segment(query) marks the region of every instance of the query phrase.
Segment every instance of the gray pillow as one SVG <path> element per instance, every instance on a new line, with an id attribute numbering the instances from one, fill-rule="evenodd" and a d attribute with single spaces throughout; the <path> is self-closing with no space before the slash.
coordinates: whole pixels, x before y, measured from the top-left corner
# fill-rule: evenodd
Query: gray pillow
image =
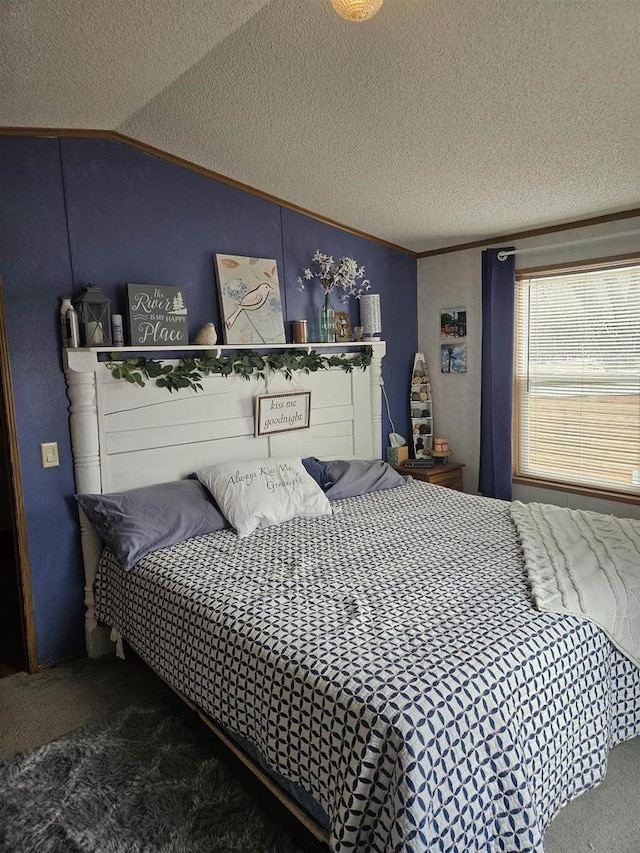
<path id="1" fill-rule="evenodd" d="M 228 527 L 228 523 L 217 508 L 208 491 L 196 480 L 188 479 L 150 486 L 121 493 L 105 494 L 80 494 L 75 497 L 98 533 L 114 554 L 125 571 L 129 570 L 141 559 L 149 553 L 190 538 L 221 530 Z"/>
<path id="2" fill-rule="evenodd" d="M 401 475 L 387 463 L 381 460 L 370 461 L 356 460 L 343 461 L 339 460 L 325 463 L 329 477 L 332 483 L 324 492 L 331 501 L 360 495 L 375 491 L 393 488 L 403 485 L 407 478 Z"/>

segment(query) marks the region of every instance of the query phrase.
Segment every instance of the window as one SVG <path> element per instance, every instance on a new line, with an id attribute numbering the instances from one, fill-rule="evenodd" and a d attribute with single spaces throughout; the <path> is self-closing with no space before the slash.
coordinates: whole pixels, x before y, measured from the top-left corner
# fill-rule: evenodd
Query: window
<path id="1" fill-rule="evenodd" d="M 515 475 L 564 485 L 629 495 L 640 495 L 640 259 L 618 265 L 526 273 L 516 276 L 516 390 L 514 411 L 516 444 Z"/>

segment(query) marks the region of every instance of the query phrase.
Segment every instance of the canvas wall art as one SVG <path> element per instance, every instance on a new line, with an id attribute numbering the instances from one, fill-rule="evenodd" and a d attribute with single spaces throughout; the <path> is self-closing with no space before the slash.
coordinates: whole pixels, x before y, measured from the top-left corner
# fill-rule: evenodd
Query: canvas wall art
<path id="1" fill-rule="evenodd" d="M 440 321 L 441 337 L 447 338 L 454 337 L 466 337 L 467 316 L 465 307 L 448 308 L 441 309 L 440 314 Z"/>
<path id="2" fill-rule="evenodd" d="M 467 347 L 466 343 L 455 343 L 451 343 L 441 345 L 441 373 L 467 373 Z"/>
<path id="3" fill-rule="evenodd" d="M 253 345 L 286 343 L 280 289 L 276 261 L 272 259 L 216 254 L 215 262 L 223 322 L 224 337 L 226 345 Z"/>

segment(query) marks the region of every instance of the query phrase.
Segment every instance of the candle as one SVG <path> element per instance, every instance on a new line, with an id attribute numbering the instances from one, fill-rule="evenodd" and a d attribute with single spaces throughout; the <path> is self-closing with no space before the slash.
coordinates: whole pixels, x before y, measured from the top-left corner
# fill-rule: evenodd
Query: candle
<path id="1" fill-rule="evenodd" d="M 87 346 L 95 346 L 102 345 L 104 341 L 103 329 L 101 323 L 97 321 L 89 321 L 87 324 Z"/>

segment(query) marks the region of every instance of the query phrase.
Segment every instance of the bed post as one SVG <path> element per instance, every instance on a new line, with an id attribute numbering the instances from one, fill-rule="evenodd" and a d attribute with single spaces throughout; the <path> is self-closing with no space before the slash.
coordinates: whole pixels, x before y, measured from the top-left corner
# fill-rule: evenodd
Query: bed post
<path id="1" fill-rule="evenodd" d="M 69 401 L 71 439 L 74 465 L 75 486 L 78 493 L 102 493 L 101 477 L 97 412 L 96 381 L 97 358 L 95 353 L 84 351 L 64 350 L 65 376 Z M 91 659 L 114 650 L 109 640 L 109 629 L 98 624 L 95 614 L 94 584 L 101 547 L 99 538 L 83 511 L 79 508 L 81 540 L 85 577 L 85 634 L 87 654 Z"/>
<path id="2" fill-rule="evenodd" d="M 382 360 L 386 353 L 386 342 L 380 342 L 372 344 L 372 361 L 369 369 L 370 373 L 371 422 L 371 429 L 373 457 L 378 459 L 382 458 L 382 364 Z"/>

